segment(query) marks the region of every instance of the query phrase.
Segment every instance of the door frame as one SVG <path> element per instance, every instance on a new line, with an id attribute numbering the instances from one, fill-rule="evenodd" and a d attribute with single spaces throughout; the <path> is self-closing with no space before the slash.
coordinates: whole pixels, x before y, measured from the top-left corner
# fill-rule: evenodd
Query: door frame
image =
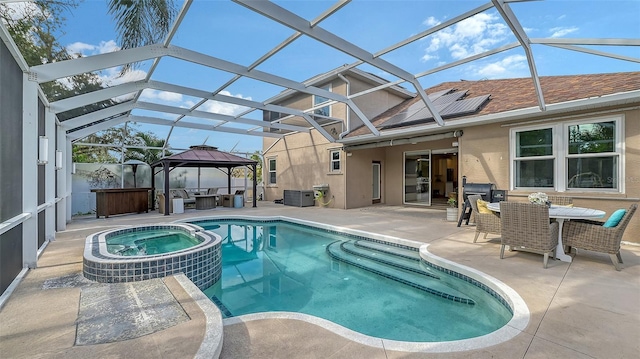
<path id="1" fill-rule="evenodd" d="M 381 203 L 382 181 L 382 180 L 381 173 L 382 175 L 381 166 L 381 162 L 379 161 L 372 161 L 372 204 L 374 204 Z M 374 177 L 376 167 L 377 167 L 378 187 L 378 198 L 374 197 L 375 181 L 375 175 Z"/>
<path id="2" fill-rule="evenodd" d="M 406 166 L 407 156 L 418 155 L 428 155 L 429 168 L 428 172 L 429 180 L 432 176 L 431 171 L 432 166 L 431 161 L 432 149 L 423 149 L 425 150 L 405 151 L 403 152 L 402 159 L 402 200 L 403 205 L 422 206 L 431 206 L 431 186 L 429 181 L 429 188 L 427 191 L 427 201 L 421 202 L 415 201 L 406 201 L 407 176 L 407 170 Z M 415 182 L 410 184 L 411 185 L 416 186 Z"/>

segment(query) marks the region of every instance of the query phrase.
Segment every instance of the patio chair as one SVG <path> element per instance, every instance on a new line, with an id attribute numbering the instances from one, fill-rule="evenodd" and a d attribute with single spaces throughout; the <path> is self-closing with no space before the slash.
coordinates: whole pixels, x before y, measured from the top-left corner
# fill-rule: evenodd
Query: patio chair
<path id="1" fill-rule="evenodd" d="M 484 240 L 489 233 L 494 234 L 501 235 L 501 227 L 500 216 L 496 213 L 487 209 L 486 211 L 480 211 L 478 204 L 478 200 L 482 200 L 482 197 L 479 195 L 469 195 L 468 200 L 471 205 L 475 220 L 476 226 L 476 231 L 474 239 L 475 244 L 480 233 L 484 233 Z"/>
<path id="2" fill-rule="evenodd" d="M 620 252 L 620 245 L 623 234 L 638 206 L 637 204 L 632 204 L 617 224 L 612 227 L 604 227 L 607 222 L 603 222 L 592 220 L 573 220 L 565 222 L 563 226 L 563 243 L 566 253 L 572 247 L 609 254 L 614 266 L 617 271 L 621 270 L 620 264 L 623 263 Z"/>
<path id="3" fill-rule="evenodd" d="M 548 259 L 550 254 L 555 258 L 555 253 L 558 242 L 559 226 L 557 222 L 550 222 L 549 217 L 549 208 L 544 205 L 514 202 L 500 202 L 501 222 L 501 247 L 500 258 L 504 259 L 504 248 L 508 245 L 510 250 L 524 251 L 542 254 L 544 255 L 543 263 L 543 267 L 547 268 Z"/>
<path id="4" fill-rule="evenodd" d="M 549 195 L 548 198 L 549 202 L 553 205 L 568 206 L 573 206 L 573 199 L 572 197 L 564 196 L 553 195 Z"/>
<path id="5" fill-rule="evenodd" d="M 188 193 L 185 189 L 172 189 L 170 190 L 171 198 L 182 198 L 185 207 L 195 207 L 195 201 L 196 201 L 194 197 L 190 197 Z"/>

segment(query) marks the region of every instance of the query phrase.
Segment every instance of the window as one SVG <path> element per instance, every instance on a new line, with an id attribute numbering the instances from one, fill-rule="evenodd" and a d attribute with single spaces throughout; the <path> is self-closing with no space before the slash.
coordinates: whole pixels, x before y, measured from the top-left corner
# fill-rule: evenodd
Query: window
<path id="1" fill-rule="evenodd" d="M 514 188 L 535 188 L 565 191 L 578 190 L 620 190 L 621 136 L 620 117 L 603 119 L 561 123 L 544 127 L 517 129 L 512 130 L 512 143 Z"/>
<path id="2" fill-rule="evenodd" d="M 617 183 L 618 164 L 619 155 L 616 150 L 616 122 L 611 120 L 606 122 L 583 123 L 568 126 L 567 182 L 567 188 L 618 188 Z"/>
<path id="3" fill-rule="evenodd" d="M 321 107 L 314 110 L 314 114 L 325 116 L 330 116 L 330 105 L 326 105 L 328 106 Z M 329 103 L 330 99 L 315 95 L 313 97 L 313 106 L 316 107 L 324 103 Z M 319 88 L 329 91 L 331 91 L 331 85 L 329 84 L 327 85 Z"/>
<path id="4" fill-rule="evenodd" d="M 554 168 L 555 160 L 553 154 L 553 130 L 549 128 L 516 132 L 515 164 L 515 187 L 541 187 L 543 188 L 554 187 Z"/>
<path id="5" fill-rule="evenodd" d="M 340 172 L 341 170 L 341 160 L 340 155 L 341 151 L 339 150 L 331 150 L 330 153 L 330 172 Z"/>
<path id="6" fill-rule="evenodd" d="M 276 160 L 275 158 L 271 158 L 269 159 L 268 160 L 268 184 L 269 184 L 273 185 L 277 183 L 276 180 Z"/>

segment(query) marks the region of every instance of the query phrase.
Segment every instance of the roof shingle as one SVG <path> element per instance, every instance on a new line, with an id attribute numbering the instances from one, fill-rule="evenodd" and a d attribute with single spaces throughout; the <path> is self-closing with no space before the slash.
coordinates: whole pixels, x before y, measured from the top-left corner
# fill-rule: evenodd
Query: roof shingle
<path id="1" fill-rule="evenodd" d="M 539 77 L 545 104 L 553 104 L 576 100 L 593 98 L 636 90 L 640 90 L 640 72 L 616 73 L 560 76 Z M 425 90 L 429 94 L 452 88 L 463 90 L 468 90 L 467 97 L 491 95 L 491 99 L 478 112 L 457 118 L 466 118 L 494 114 L 539 106 L 532 78 L 509 79 L 445 82 Z M 372 120 L 373 125 L 378 127 L 393 116 L 421 100 L 420 96 L 408 100 L 384 112 Z M 366 128 L 360 128 L 353 131 L 348 137 L 370 133 Z"/>

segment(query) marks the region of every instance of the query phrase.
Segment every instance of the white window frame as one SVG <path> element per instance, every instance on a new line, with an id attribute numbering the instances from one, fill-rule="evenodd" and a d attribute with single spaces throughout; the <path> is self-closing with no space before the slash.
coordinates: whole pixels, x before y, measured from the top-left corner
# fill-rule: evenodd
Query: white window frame
<path id="1" fill-rule="evenodd" d="M 343 152 L 339 149 L 330 149 L 329 152 L 329 172 L 332 173 L 341 173 L 342 171 L 342 156 L 341 152 Z M 334 159 L 333 156 L 334 153 L 337 153 L 338 157 L 337 159 Z M 338 163 L 338 167 L 336 170 L 334 167 L 334 163 Z"/>
<path id="2" fill-rule="evenodd" d="M 324 107 L 328 108 L 328 113 L 327 117 L 331 117 L 331 105 L 329 105 L 323 106 L 322 104 L 330 102 L 331 100 L 327 98 L 321 96 L 313 95 L 312 98 L 312 102 L 313 114 L 324 116 L 326 115 L 321 114 L 317 114 L 316 111 L 322 110 Z M 320 88 L 330 92 L 332 92 L 332 88 L 331 83 L 329 83 L 325 85 L 318 88 Z M 324 99 L 324 101 L 316 103 L 317 98 L 318 99 Z"/>
<path id="3" fill-rule="evenodd" d="M 559 137 L 557 125 L 539 125 L 535 126 L 518 127 L 511 129 L 510 138 L 510 155 L 511 159 L 510 163 L 511 171 L 511 189 L 524 189 L 542 191 L 548 191 L 552 189 L 555 191 L 558 185 L 558 150 L 557 146 L 561 137 Z M 553 160 L 554 164 L 554 171 L 553 175 L 554 181 L 553 187 L 517 187 L 516 184 L 517 169 L 516 162 L 522 160 Z M 532 157 L 521 157 L 517 156 L 517 133 L 536 130 L 540 130 L 543 129 L 552 129 L 552 154 Z"/>
<path id="4" fill-rule="evenodd" d="M 277 173 L 276 168 L 277 170 L 277 157 L 270 157 L 266 159 L 267 164 L 266 169 L 267 167 L 267 185 L 270 186 L 276 186 L 277 184 Z M 274 161 L 275 167 L 273 170 L 271 167 L 271 161 Z M 274 181 L 272 183 L 272 179 L 271 175 L 273 174 Z"/>
<path id="5" fill-rule="evenodd" d="M 552 190 L 556 192 L 586 192 L 625 193 L 625 185 L 624 176 L 625 172 L 624 147 L 624 115 L 609 115 L 611 116 L 594 117 L 577 120 L 528 126 L 514 127 L 510 129 L 510 190 L 548 191 Z M 577 156 L 569 154 L 569 143 L 568 138 L 569 130 L 569 126 L 584 124 L 598 123 L 599 122 L 615 122 L 615 147 L 614 152 L 607 153 L 607 155 L 617 156 L 618 160 L 617 173 L 618 179 L 617 184 L 617 188 L 568 188 L 568 162 L 569 158 L 574 158 Z M 554 159 L 554 187 L 516 187 L 516 162 L 522 158 L 516 156 L 517 153 L 516 142 L 518 132 L 542 129 L 548 128 L 552 128 L 553 148 L 553 154 L 550 156 L 538 156 L 534 159 Z M 590 154 L 585 157 L 593 156 L 598 158 L 602 155 L 595 154 Z"/>

